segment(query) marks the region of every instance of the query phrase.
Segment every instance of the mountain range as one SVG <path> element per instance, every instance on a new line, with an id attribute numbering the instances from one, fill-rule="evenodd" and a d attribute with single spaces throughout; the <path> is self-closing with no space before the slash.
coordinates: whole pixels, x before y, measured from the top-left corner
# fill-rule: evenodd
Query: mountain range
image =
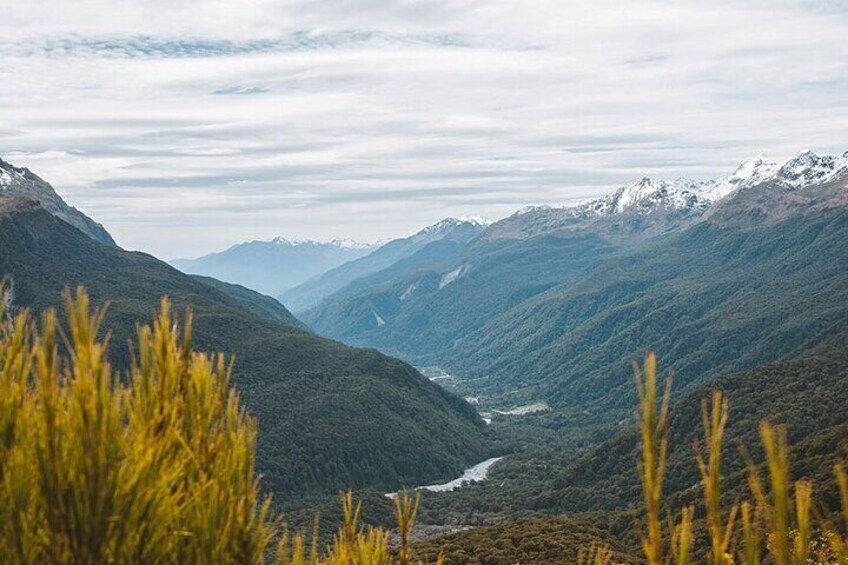
<path id="1" fill-rule="evenodd" d="M 717 374 L 753 368 L 806 348 L 848 313 L 848 248 L 840 243 L 848 234 L 848 157 L 821 157 L 806 151 L 782 165 L 756 157 L 725 178 L 709 182 L 641 180 L 600 199 L 567 208 L 530 208 L 493 224 L 453 253 L 410 267 L 392 266 L 333 294 L 300 317 L 318 332 L 353 344 L 375 347 L 422 365 L 437 365 L 474 383 L 471 392 L 487 394 L 501 409 L 520 402 L 544 400 L 567 412 L 602 415 L 611 422 L 631 402 L 627 363 L 651 348 L 674 361 L 680 385 L 697 386 Z"/>
<path id="2" fill-rule="evenodd" d="M 289 239 L 278 237 L 268 241 L 251 241 L 238 244 L 223 251 L 209 254 L 193 259 L 177 259 L 170 261 L 173 266 L 188 274 L 206 275 L 227 282 L 241 285 L 271 296 L 277 296 L 297 285 L 344 263 L 359 258 L 373 250 L 375 246 L 346 239 L 337 239 L 329 242 Z"/>
<path id="3" fill-rule="evenodd" d="M 582 539 L 612 543 L 624 562 L 638 561 L 639 543 L 633 528 L 633 508 L 640 503 L 640 483 L 632 471 L 638 455 L 631 362 L 655 349 L 663 368 L 675 371 L 666 490 L 675 502 L 698 502 L 700 478 L 690 448 L 700 433 L 700 402 L 715 387 L 731 395 L 729 442 L 747 444 L 757 460 L 757 422 L 764 417 L 789 426 L 795 476 L 824 479 L 834 458 L 848 456 L 848 245 L 848 156 L 821 156 L 806 150 L 782 164 L 757 156 L 725 177 L 710 181 L 640 179 L 601 198 L 571 206 L 526 208 L 493 224 L 476 218 L 449 219 L 373 249 L 333 242 L 333 249 L 354 248 L 360 254 L 304 277 L 300 253 L 324 245 L 307 242 L 251 242 L 229 257 L 233 270 L 253 271 L 253 258 L 280 249 L 301 251 L 277 255 L 275 268 L 304 278 L 271 296 L 256 291 L 257 281 L 233 283 L 197 274 L 187 275 L 150 256 L 120 250 L 102 228 L 60 200 L 48 183 L 2 161 L 0 204 L 0 273 L 12 276 L 14 305 L 40 310 L 57 303 L 62 289 L 84 283 L 98 304 L 108 301 L 113 363 L 126 368 L 130 355 L 123 346 L 139 320 L 149 320 L 162 293 L 170 296 L 178 308 L 193 307 L 198 348 L 236 355 L 234 383 L 247 409 L 259 419 L 258 467 L 267 488 L 309 507 L 298 524 L 310 523 L 317 498 L 344 488 L 360 489 L 386 516 L 390 513 L 384 491 L 456 477 L 464 467 L 488 457 L 506 456 L 492 467 L 490 480 L 451 492 L 424 494 L 423 522 L 453 529 L 483 526 L 418 546 L 421 555 L 433 558 L 442 551 L 451 563 L 546 563 Z M 826 505 L 836 504 L 836 492 L 823 488 L 816 497 Z M 744 474 L 738 458 L 725 464 L 732 479 Z M 428 381 L 407 361 L 426 368 L 440 380 Z M 474 406 L 436 385 L 436 381 L 471 399 Z M 739 495 L 738 480 L 727 487 L 728 496 Z"/>
<path id="4" fill-rule="evenodd" d="M 84 285 L 97 305 L 109 304 L 104 325 L 110 333 L 110 358 L 117 368 L 127 368 L 132 358 L 126 344 L 136 330 L 136 324 L 151 319 L 163 294 L 169 297 L 177 311 L 191 307 L 194 315 L 194 347 L 204 351 L 220 351 L 236 359 L 233 382 L 248 412 L 258 419 L 257 469 L 263 474 L 263 485 L 289 503 L 311 495 L 331 493 L 350 488 L 396 489 L 403 484 L 449 479 L 484 456 L 483 423 L 470 405 L 429 381 L 409 365 L 373 350 L 356 349 L 315 335 L 273 299 L 243 287 L 202 277 L 189 276 L 148 254 L 125 251 L 82 228 L 94 224 L 65 205 L 45 182 L 26 186 L 44 191 L 19 195 L 0 194 L 0 271 L 13 285 L 13 307 L 39 311 L 61 304 L 61 291 Z M 50 212 L 41 203 L 44 199 L 52 203 Z"/>

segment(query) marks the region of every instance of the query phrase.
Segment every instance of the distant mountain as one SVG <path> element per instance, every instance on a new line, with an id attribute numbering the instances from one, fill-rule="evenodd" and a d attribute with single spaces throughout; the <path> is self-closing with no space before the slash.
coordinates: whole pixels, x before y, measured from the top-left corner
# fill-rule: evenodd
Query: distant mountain
<path id="1" fill-rule="evenodd" d="M 194 259 L 177 259 L 169 262 L 184 273 L 210 276 L 223 281 L 242 285 L 267 295 L 277 296 L 310 278 L 325 272 L 344 263 L 361 257 L 373 250 L 374 246 L 344 239 L 337 239 L 327 243 L 307 240 L 290 240 L 278 237 L 270 241 L 251 241 L 235 245 L 224 251 L 210 254 Z"/>
<path id="2" fill-rule="evenodd" d="M 66 204 L 62 198 L 57 194 L 51 185 L 26 168 L 20 168 L 0 159 L 0 197 L 22 197 L 34 199 L 47 211 L 78 229 L 93 239 L 112 246 L 116 245 L 112 237 L 101 224 L 95 222 L 78 210 Z"/>
<path id="3" fill-rule="evenodd" d="M 277 300 L 237 284 L 227 283 L 213 278 L 200 275 L 190 275 L 195 279 L 228 295 L 253 314 L 263 318 L 289 326 L 304 329 L 309 329 L 292 314 Z"/>
<path id="4" fill-rule="evenodd" d="M 279 299 L 295 312 L 302 312 L 317 305 L 324 298 L 342 290 L 354 281 L 377 273 L 415 254 L 427 246 L 436 242 L 453 242 L 460 245 L 466 243 L 481 233 L 490 222 L 480 217 L 464 217 L 460 218 L 448 218 L 425 228 L 410 237 L 392 240 L 364 257 L 351 261 L 309 280 L 282 294 Z"/>
<path id="5" fill-rule="evenodd" d="M 136 323 L 150 320 L 163 293 L 170 297 L 177 312 L 191 305 L 194 312 L 194 347 L 204 351 L 221 351 L 235 358 L 233 382 L 247 410 L 258 419 L 257 470 L 263 474 L 263 486 L 290 503 L 300 497 L 362 487 L 393 490 L 404 484 L 417 484 L 453 478 L 469 464 L 484 458 L 483 424 L 469 404 L 434 385 L 409 365 L 373 350 L 358 350 L 317 336 L 294 325 L 284 311 L 248 290 L 188 276 L 151 256 L 102 244 L 48 213 L 34 199 L 0 198 L 0 274 L 10 276 L 14 285 L 14 305 L 39 311 L 60 303 L 61 290 L 85 284 L 96 304 L 110 303 L 104 324 L 111 332 L 110 356 L 118 369 L 129 365 L 127 341 L 136 331 Z"/>
<path id="6" fill-rule="evenodd" d="M 617 190 L 604 197 L 569 207 L 529 207 L 495 224 L 483 235 L 487 238 L 526 238 L 546 234 L 556 234 L 571 231 L 584 231 L 602 234 L 606 238 L 622 243 L 630 243 L 688 226 L 726 197 L 755 186 L 769 184 L 791 190 L 815 184 L 822 184 L 848 171 L 848 153 L 840 157 L 829 156 L 821 157 L 810 151 L 805 151 L 782 165 L 760 156 L 741 164 L 731 175 L 720 179 L 700 182 L 682 178 L 671 182 L 646 178 Z"/>
<path id="7" fill-rule="evenodd" d="M 436 365 L 469 379 L 476 391 L 496 402 L 544 401 L 590 426 L 612 422 L 632 406 L 628 362 L 655 347 L 662 358 L 673 360 L 680 390 L 703 383 L 718 374 L 749 369 L 796 354 L 816 343 L 833 324 L 848 317 L 848 194 L 848 157 L 822 157 L 806 152 L 780 166 L 757 158 L 723 180 L 704 183 L 641 180 L 607 197 L 576 207 L 536 209 L 519 213 L 489 227 L 451 259 L 428 270 L 405 272 L 358 288 L 356 293 L 330 298 L 301 317 L 318 332 L 353 344 L 376 347 L 423 365 Z"/>

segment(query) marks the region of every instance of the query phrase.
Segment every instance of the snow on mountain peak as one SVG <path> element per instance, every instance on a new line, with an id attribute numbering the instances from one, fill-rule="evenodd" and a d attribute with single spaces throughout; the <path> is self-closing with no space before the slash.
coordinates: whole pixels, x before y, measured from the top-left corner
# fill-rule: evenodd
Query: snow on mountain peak
<path id="1" fill-rule="evenodd" d="M 358 242 L 354 240 L 346 238 L 342 238 L 340 239 L 335 239 L 330 242 L 330 244 L 343 249 L 347 249 L 364 250 L 373 246 L 370 244 Z"/>
<path id="2" fill-rule="evenodd" d="M 709 181 L 695 181 L 681 177 L 671 182 L 645 177 L 606 196 L 563 208 L 576 218 L 608 216 L 633 210 L 639 213 L 648 213 L 660 209 L 676 209 L 683 210 L 702 209 L 741 189 L 772 181 L 794 188 L 801 188 L 808 185 L 824 183 L 840 174 L 848 173 L 848 151 L 840 157 L 829 156 L 821 157 L 806 149 L 782 165 L 760 154 L 742 163 L 729 176 Z M 517 212 L 516 216 L 548 209 L 551 207 L 528 207 Z"/>
<path id="3" fill-rule="evenodd" d="M 797 156 L 789 160 L 777 171 L 776 176 L 779 181 L 794 188 L 800 188 L 807 185 L 824 183 L 840 174 L 848 172 L 848 152 L 841 157 L 829 156 L 820 157 L 810 150 L 800 151 Z"/>
<path id="4" fill-rule="evenodd" d="M 739 181 L 748 181 L 763 178 L 767 178 L 773 175 L 776 171 L 778 167 L 778 163 L 761 154 L 743 163 L 727 178 Z"/>
<path id="5" fill-rule="evenodd" d="M 755 185 L 773 178 L 779 168 L 779 164 L 763 155 L 759 155 L 746 161 L 737 167 L 735 171 L 728 176 L 720 179 L 706 182 L 699 187 L 699 195 L 708 202 L 713 202 L 719 200 L 741 188 Z"/>
<path id="6" fill-rule="evenodd" d="M 26 180 L 27 169 L 16 167 L 7 162 L 0 159 L 0 189 L 5 189 L 9 187 L 14 183 L 17 183 Z"/>
<path id="7" fill-rule="evenodd" d="M 424 228 L 415 234 L 417 236 L 426 236 L 441 233 L 463 224 L 470 224 L 479 227 L 484 227 L 490 225 L 492 221 L 480 216 L 462 216 L 458 217 L 451 217 L 443 219 L 436 223 Z"/>
<path id="8" fill-rule="evenodd" d="M 558 208 L 550 205 L 545 204 L 543 205 L 531 205 L 525 206 L 520 209 L 513 214 L 515 216 L 519 216 L 535 212 L 552 210 Z"/>
<path id="9" fill-rule="evenodd" d="M 673 208 L 680 209 L 691 208 L 699 204 L 699 199 L 695 191 L 698 183 L 685 178 L 679 178 L 671 183 L 661 180 L 656 180 L 649 177 L 645 177 L 632 184 L 620 188 L 608 196 L 579 204 L 571 208 L 575 217 L 607 216 L 620 213 L 632 209 L 642 212 L 650 212 L 656 209 L 665 208 Z"/>
<path id="10" fill-rule="evenodd" d="M 615 194 L 620 195 L 615 211 L 619 212 L 640 202 L 645 203 L 662 200 L 668 205 L 679 207 L 689 207 L 695 205 L 705 206 L 722 199 L 739 190 L 772 181 L 797 189 L 810 185 L 823 183 L 843 173 L 848 173 L 848 151 L 842 157 L 828 156 L 821 157 L 810 150 L 805 150 L 782 165 L 761 154 L 741 164 L 728 176 L 720 179 L 703 182 L 696 182 L 685 179 L 679 179 L 670 184 L 665 182 L 645 178 L 634 184 L 621 189 Z"/>
<path id="11" fill-rule="evenodd" d="M 648 177 L 644 177 L 635 183 L 619 189 L 616 193 L 614 198 L 615 202 L 615 211 L 620 213 L 626 209 L 641 202 L 661 199 L 668 191 L 668 184 L 662 181 L 655 181 Z"/>
<path id="12" fill-rule="evenodd" d="M 363 250 L 372 247 L 370 244 L 361 243 L 350 239 L 335 239 L 328 242 L 321 242 L 313 240 L 293 239 L 288 239 L 281 236 L 277 236 L 271 240 L 271 244 L 294 247 L 299 246 L 327 246 L 336 247 L 342 249 L 352 249 Z"/>
<path id="13" fill-rule="evenodd" d="M 485 227 L 494 223 L 493 220 L 486 218 L 482 216 L 460 216 L 456 219 L 461 223 L 469 223 L 481 227 Z"/>

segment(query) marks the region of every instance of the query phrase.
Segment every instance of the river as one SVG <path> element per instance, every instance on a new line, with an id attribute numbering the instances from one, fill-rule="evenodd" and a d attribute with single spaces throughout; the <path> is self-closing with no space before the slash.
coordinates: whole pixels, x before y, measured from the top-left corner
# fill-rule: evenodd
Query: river
<path id="1" fill-rule="evenodd" d="M 446 492 L 455 490 L 469 483 L 475 483 L 485 480 L 491 467 L 504 457 L 494 457 L 481 462 L 465 470 L 461 476 L 453 480 L 446 483 L 429 485 L 417 487 L 412 490 L 417 490 L 421 489 L 436 492 Z M 391 492 L 384 495 L 389 498 L 394 498 L 397 493 Z"/>

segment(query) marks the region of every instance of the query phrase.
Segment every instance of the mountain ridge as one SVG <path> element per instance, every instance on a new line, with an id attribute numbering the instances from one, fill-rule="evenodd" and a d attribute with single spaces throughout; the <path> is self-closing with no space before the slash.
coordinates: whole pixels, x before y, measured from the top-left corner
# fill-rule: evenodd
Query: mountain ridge
<path id="1" fill-rule="evenodd" d="M 75 208 L 68 205 L 56 192 L 52 185 L 25 167 L 17 167 L 0 158 L 0 196 L 16 196 L 34 199 L 49 212 L 78 229 L 90 237 L 107 245 L 116 246 L 115 241 L 105 228 Z"/>
<path id="2" fill-rule="evenodd" d="M 339 238 L 328 242 L 308 240 L 287 239 L 279 236 L 271 240 L 254 240 L 235 244 L 222 251 L 212 253 L 193 259 L 175 259 L 168 262 L 187 274 L 206 275 L 228 283 L 239 284 L 266 295 L 276 296 L 312 277 L 339 265 L 367 254 L 373 246 Z"/>
<path id="3" fill-rule="evenodd" d="M 325 297 L 341 291 L 356 280 L 372 275 L 414 255 L 428 245 L 440 241 L 468 241 L 481 233 L 491 222 L 480 217 L 460 217 L 458 218 L 446 218 L 422 229 L 410 236 L 389 241 L 363 257 L 341 265 L 309 280 L 279 296 L 279 300 L 296 312 L 302 312 L 317 305 Z"/>
<path id="4" fill-rule="evenodd" d="M 634 231 L 645 230 L 646 225 L 654 221 L 660 228 L 648 234 L 653 235 L 686 226 L 688 221 L 695 220 L 712 208 L 739 192 L 757 185 L 771 183 L 784 189 L 798 190 L 806 186 L 824 184 L 848 172 L 848 151 L 840 157 L 831 155 L 820 156 L 806 149 L 781 165 L 761 155 L 744 162 L 730 174 L 715 180 L 697 181 L 681 178 L 671 181 L 644 177 L 633 183 L 620 187 L 607 195 L 584 202 L 560 207 L 545 206 L 523 209 L 493 224 L 482 236 L 486 238 L 509 237 L 529 237 L 558 230 L 604 228 L 609 221 L 630 216 L 636 226 L 634 230 L 623 230 L 626 237 L 631 237 Z M 615 230 L 607 228 L 606 235 L 615 235 Z"/>
<path id="5" fill-rule="evenodd" d="M 166 293 L 178 313 L 191 306 L 194 316 L 193 342 L 196 349 L 235 355 L 233 382 L 246 408 L 259 422 L 257 469 L 264 475 L 263 486 L 292 500 L 310 494 L 336 493 L 339 489 L 371 487 L 392 490 L 404 484 L 449 478 L 483 455 L 482 423 L 469 404 L 434 385 L 409 365 L 373 350 L 356 349 L 319 337 L 308 331 L 249 312 L 239 300 L 144 253 L 130 252 L 95 241 L 52 215 L 32 199 L 0 198 L 0 273 L 10 276 L 14 289 L 14 305 L 38 312 L 59 303 L 62 289 L 85 286 L 95 304 L 109 303 L 104 323 L 111 333 L 110 359 L 118 369 L 129 365 L 131 356 L 124 345 L 135 332 L 136 323 L 148 320 Z"/>

